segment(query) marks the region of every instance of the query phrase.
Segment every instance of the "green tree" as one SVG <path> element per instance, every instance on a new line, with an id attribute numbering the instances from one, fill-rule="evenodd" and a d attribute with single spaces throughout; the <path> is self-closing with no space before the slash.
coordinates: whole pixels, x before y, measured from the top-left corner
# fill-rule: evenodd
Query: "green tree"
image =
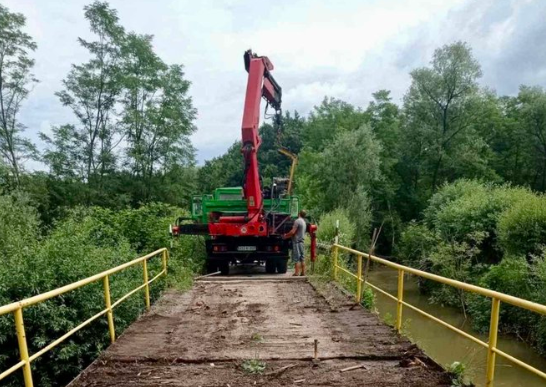
<path id="1" fill-rule="evenodd" d="M 530 142 L 521 118 L 520 104 L 517 97 L 504 96 L 498 97 L 492 93 L 485 93 L 481 108 L 481 113 L 476 122 L 490 149 L 489 164 L 502 179 L 520 185 L 528 185 L 534 173 L 532 163 L 532 151 L 530 155 L 528 149 Z"/>
<path id="2" fill-rule="evenodd" d="M 531 155 L 531 166 L 534 171 L 528 182 L 532 187 L 541 191 L 546 191 L 546 91 L 541 87 L 532 87 L 522 86 L 518 95 L 518 99 L 520 111 L 521 125 L 523 126 L 526 139 L 523 143 L 526 147 L 527 155 Z"/>
<path id="3" fill-rule="evenodd" d="M 321 104 L 314 107 L 310 114 L 302 133 L 304 144 L 308 149 L 316 151 L 322 151 L 339 133 L 347 131 L 354 131 L 360 128 L 363 123 L 367 121 L 367 115 L 359 109 L 348 103 L 337 99 L 325 97 Z"/>
<path id="4" fill-rule="evenodd" d="M 64 105 L 70 107 L 78 119 L 79 123 L 71 132 L 69 136 L 61 136 L 51 142 L 65 139 L 70 142 L 73 138 L 84 158 L 84 166 L 82 178 L 89 186 L 102 190 L 103 177 L 114 170 L 116 161 L 114 151 L 122 139 L 119 127 L 116 122 L 115 105 L 121 92 L 121 47 L 126 35 L 124 29 L 119 23 L 117 12 L 105 2 L 96 1 L 85 7 L 85 18 L 89 21 L 91 30 L 97 37 L 97 41 L 89 41 L 79 38 L 79 43 L 89 52 L 91 59 L 86 63 L 79 65 L 73 65 L 71 70 L 63 82 L 64 89 L 56 94 Z"/>
<path id="5" fill-rule="evenodd" d="M 462 176 L 477 176 L 488 172 L 485 166 L 484 154 L 487 145 L 476 129 L 474 123 L 480 111 L 478 79 L 481 75 L 480 65 L 472 55 L 471 50 L 466 43 L 459 42 L 441 47 L 435 51 L 430 67 L 416 69 L 411 72 L 412 83 L 408 92 L 404 98 L 404 108 L 406 120 L 402 163 L 404 170 L 405 186 L 412 187 L 421 201 L 434 191 L 440 183 Z"/>
<path id="6" fill-rule="evenodd" d="M 52 127 L 53 136 L 48 136 L 40 132 L 40 137 L 47 147 L 44 151 L 42 155 L 43 160 L 47 163 L 53 176 L 64 179 L 68 181 L 78 180 L 82 180 L 86 172 L 86 160 L 85 156 L 81 151 L 82 143 L 83 139 L 80 139 L 80 134 L 74 125 L 67 124 L 56 127 Z"/>
<path id="7" fill-rule="evenodd" d="M 122 68 L 124 89 L 122 101 L 123 109 L 123 123 L 128 144 L 126 151 L 128 165 L 133 175 L 140 183 L 142 200 L 147 200 L 151 193 L 152 181 L 156 172 L 164 174 L 176 166 L 192 166 L 194 162 L 194 151 L 188 136 L 195 131 L 194 121 L 196 116 L 196 111 L 193 107 L 191 98 L 188 94 L 190 82 L 185 79 L 182 65 L 167 66 L 153 51 L 151 36 L 140 36 L 130 32 L 123 46 L 123 64 Z"/>
<path id="8" fill-rule="evenodd" d="M 28 140 L 22 137 L 21 133 L 26 128 L 19 120 L 18 116 L 23 102 L 29 95 L 32 84 L 38 81 L 31 72 L 35 61 L 29 57 L 29 53 L 35 50 L 37 46 L 32 37 L 24 32 L 25 18 L 22 14 L 9 12 L 7 8 L 0 4 L 0 155 L 9 168 L 8 179 L 14 182 L 8 181 L 16 187 L 20 186 L 21 163 L 26 158 L 35 156 L 36 152 L 35 146 Z"/>
<path id="9" fill-rule="evenodd" d="M 341 132 L 319 153 L 307 151 L 302 153 L 300 173 L 303 175 L 298 181 L 300 185 L 299 191 L 305 202 L 307 207 L 316 209 L 319 213 L 332 210 L 339 207 L 345 207 L 350 200 L 359 186 L 368 191 L 373 191 L 375 185 L 383 179 L 381 171 L 381 157 L 382 145 L 376 138 L 368 124 L 363 124 L 358 130 Z"/>
<path id="10" fill-rule="evenodd" d="M 373 216 L 371 206 L 371 199 L 368 193 L 362 185 L 359 185 L 356 189 L 346 205 L 347 210 L 349 217 L 356 227 L 355 240 L 356 248 L 362 251 L 366 251 L 370 248 L 371 232 L 371 228 L 373 221 Z"/>
<path id="11" fill-rule="evenodd" d="M 366 111 L 369 117 L 369 124 L 379 140 L 384 144 L 384 152 L 391 158 L 396 158 L 398 154 L 400 127 L 400 108 L 393 102 L 389 90 L 380 90 L 372 94 L 373 99 L 369 104 Z M 391 166 L 392 162 L 387 165 Z"/>
<path id="12" fill-rule="evenodd" d="M 260 127 L 260 134 L 262 141 L 258 154 L 258 159 L 260 167 L 260 173 L 263 178 L 263 183 L 269 185 L 272 181 L 272 177 L 288 177 L 290 172 L 291 160 L 279 152 L 279 148 L 284 148 L 295 154 L 299 153 L 303 145 L 302 138 L 302 131 L 306 121 L 296 112 L 293 114 L 286 112 L 283 117 L 282 131 L 278 134 L 273 125 L 266 123 Z"/>

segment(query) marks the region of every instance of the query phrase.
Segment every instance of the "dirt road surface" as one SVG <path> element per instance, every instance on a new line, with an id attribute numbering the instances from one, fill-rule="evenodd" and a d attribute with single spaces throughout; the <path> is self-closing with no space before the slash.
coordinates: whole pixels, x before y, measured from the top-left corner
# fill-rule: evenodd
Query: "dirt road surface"
<path id="1" fill-rule="evenodd" d="M 69 387 L 138 386 L 355 386 L 451 386 L 450 377 L 406 339 L 400 337 L 373 314 L 355 305 L 349 298 L 332 285 L 315 287 L 302 278 L 282 276 L 208 278 L 197 282 L 190 292 L 184 293 L 173 291 L 166 293 L 149 312 L 132 325 L 108 350 L 72 383 Z M 243 365 L 260 363 L 266 366 L 262 373 L 254 374 L 244 370 Z M 318 361 L 314 361 L 314 339 L 318 340 Z M 340 372 L 346 368 L 357 365 L 364 367 Z"/>

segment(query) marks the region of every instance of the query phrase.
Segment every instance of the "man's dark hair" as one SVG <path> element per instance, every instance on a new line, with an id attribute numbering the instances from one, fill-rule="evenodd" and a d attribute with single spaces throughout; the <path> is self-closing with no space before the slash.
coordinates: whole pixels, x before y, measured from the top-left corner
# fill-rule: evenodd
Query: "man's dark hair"
<path id="1" fill-rule="evenodd" d="M 299 212 L 299 216 L 303 218 L 305 218 L 307 214 L 305 210 L 300 210 Z"/>

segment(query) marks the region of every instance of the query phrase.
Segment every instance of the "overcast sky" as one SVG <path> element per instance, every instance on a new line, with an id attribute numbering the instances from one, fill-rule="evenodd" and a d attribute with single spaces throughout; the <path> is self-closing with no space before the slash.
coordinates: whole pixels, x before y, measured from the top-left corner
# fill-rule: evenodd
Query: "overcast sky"
<path id="1" fill-rule="evenodd" d="M 187 77 L 192 83 L 190 92 L 198 112 L 197 132 L 192 136 L 199 162 L 221 154 L 239 137 L 246 77 L 242 57 L 244 51 L 250 47 L 259 54 L 269 56 L 275 66 L 274 75 L 284 92 L 283 108 L 306 114 L 326 96 L 342 99 L 360 106 L 366 106 L 373 92 L 379 89 L 389 89 L 398 104 L 409 85 L 409 70 L 427 65 L 435 48 L 459 40 L 468 41 L 481 64 L 484 75 L 481 82 L 501 94 L 516 94 L 520 84 L 546 85 L 546 0 L 350 0 L 340 1 L 281 0 L 271 1 L 245 0 L 211 1 L 189 0 L 112 0 L 109 4 L 118 11 L 121 24 L 129 31 L 154 35 L 154 48 L 167 63 L 184 63 Z M 37 42 L 35 74 L 40 81 L 25 104 L 20 118 L 28 128 L 27 135 L 41 146 L 38 136 L 39 131 L 49 132 L 51 126 L 75 121 L 70 110 L 62 106 L 54 95 L 72 64 L 87 60 L 86 51 L 77 44 L 77 37 L 90 38 L 82 7 L 91 0 L 0 0 L 9 10 L 23 13 L 27 18 L 27 30 Z"/>

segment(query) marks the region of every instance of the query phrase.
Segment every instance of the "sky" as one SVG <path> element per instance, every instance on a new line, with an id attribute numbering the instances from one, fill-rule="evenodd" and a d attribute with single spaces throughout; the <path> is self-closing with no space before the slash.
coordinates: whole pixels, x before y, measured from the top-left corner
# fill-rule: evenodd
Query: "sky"
<path id="1" fill-rule="evenodd" d="M 258 54 L 268 56 L 275 66 L 273 74 L 283 89 L 283 109 L 306 115 L 327 96 L 337 98 L 364 108 L 378 89 L 390 89 L 394 102 L 400 103 L 410 84 L 409 71 L 428 65 L 436 48 L 461 40 L 469 43 L 483 70 L 482 85 L 502 94 L 515 95 L 521 84 L 546 86 L 546 0 L 339 0 L 335 1 L 285 0 L 268 1 L 252 0 L 213 1 L 209 0 L 111 0 L 110 5 L 117 10 L 122 25 L 129 31 L 154 35 L 154 47 L 159 56 L 169 64 L 184 64 L 187 79 L 192 83 L 190 93 L 198 113 L 196 124 L 198 129 L 191 139 L 196 148 L 198 163 L 224 153 L 235 140 L 239 139 L 246 78 L 243 62 L 243 52 L 251 47 Z M 61 83 L 73 63 L 83 63 L 89 57 L 76 38 L 92 38 L 82 10 L 91 0 L 0 0 L 10 11 L 23 13 L 27 19 L 26 32 L 33 36 L 38 46 L 33 56 L 36 61 L 34 72 L 39 81 L 21 111 L 21 120 L 27 127 L 26 136 L 43 148 L 38 133 L 51 133 L 51 126 L 76 122 L 69 108 L 63 107 L 54 93 L 62 89 Z M 29 168 L 41 169 L 39 163 Z"/>

